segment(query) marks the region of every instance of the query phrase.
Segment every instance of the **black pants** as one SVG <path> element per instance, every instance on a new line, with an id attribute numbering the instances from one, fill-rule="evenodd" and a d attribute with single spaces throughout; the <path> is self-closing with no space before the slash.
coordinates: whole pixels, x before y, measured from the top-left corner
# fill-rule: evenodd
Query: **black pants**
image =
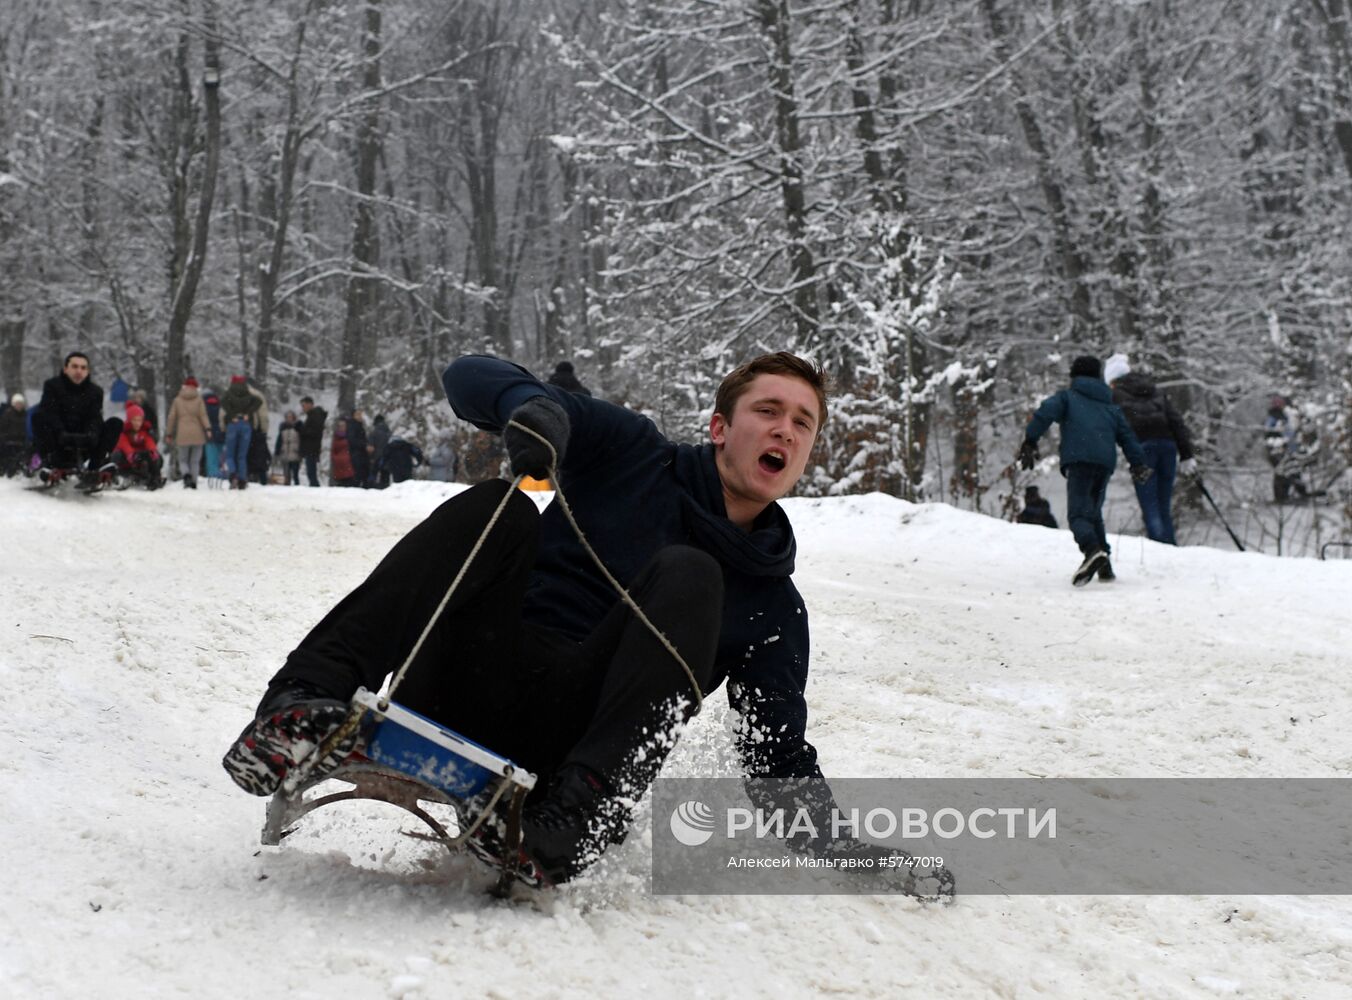
<path id="1" fill-rule="evenodd" d="M 158 482 L 161 478 L 163 459 L 157 455 L 153 456 L 149 451 L 139 451 L 134 453 L 130 459 L 121 451 L 113 453 L 113 462 L 121 470 L 139 478 Z"/>
<path id="2" fill-rule="evenodd" d="M 638 795 L 654 777 L 671 746 L 673 725 L 691 716 L 694 699 L 686 673 L 652 634 L 620 600 L 581 643 L 522 619 L 521 605 L 536 556 L 540 517 L 533 500 L 515 491 L 393 698 L 545 777 L 564 764 L 584 764 L 618 787 Z M 479 484 L 446 502 L 394 546 L 367 579 L 339 603 L 304 639 L 272 682 L 301 679 L 338 698 L 347 699 L 359 685 L 377 691 L 386 675 L 401 665 L 510 484 L 497 480 Z M 684 545 L 662 549 L 627 587 L 637 603 L 680 652 L 704 690 L 709 684 L 721 621 L 723 588 L 721 568 L 710 555 Z"/>
<path id="3" fill-rule="evenodd" d="M 123 428 L 123 421 L 118 418 L 107 418 L 97 432 L 72 433 L 67 431 L 55 420 L 49 421 L 43 409 L 34 414 L 33 428 L 35 449 L 41 455 L 43 464 L 50 468 L 73 468 L 86 458 L 94 469 L 103 464 L 116 444 Z"/>

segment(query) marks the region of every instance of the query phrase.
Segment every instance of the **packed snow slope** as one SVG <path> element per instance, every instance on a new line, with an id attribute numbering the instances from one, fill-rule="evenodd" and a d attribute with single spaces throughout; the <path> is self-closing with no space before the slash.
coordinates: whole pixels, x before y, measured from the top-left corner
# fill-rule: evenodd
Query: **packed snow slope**
<path id="1" fill-rule="evenodd" d="M 282 487 L 51 496 L 0 480 L 0 546 L 5 574 L 0 658 L 5 891 L 0 892 L 0 995 L 7 998 L 236 997 L 987 997 L 1331 997 L 1352 995 L 1352 900 L 1333 897 L 964 897 L 947 909 L 895 897 L 653 897 L 648 890 L 650 818 L 591 875 L 556 892 L 504 903 L 486 894 L 493 877 L 474 862 L 399 833 L 413 824 L 390 806 L 347 803 L 314 813 L 279 851 L 258 847 L 264 802 L 237 791 L 218 764 L 289 649 L 409 527 L 461 486 L 412 482 L 380 492 Z M 797 579 L 813 618 L 810 733 L 827 776 L 1348 776 L 1352 771 L 1351 566 L 1115 539 L 1118 583 L 1073 590 L 1068 579 L 1079 557 L 1067 533 L 876 496 L 787 502 L 800 541 Z M 716 694 L 668 764 L 668 774 L 732 774 L 734 769 L 723 694 Z"/>

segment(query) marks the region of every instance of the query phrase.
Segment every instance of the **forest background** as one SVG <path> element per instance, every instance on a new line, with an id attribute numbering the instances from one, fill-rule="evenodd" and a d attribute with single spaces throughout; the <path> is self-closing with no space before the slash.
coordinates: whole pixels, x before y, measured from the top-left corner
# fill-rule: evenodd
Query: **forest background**
<path id="1" fill-rule="evenodd" d="M 741 359 L 786 348 L 821 360 L 836 380 L 832 417 L 799 492 L 817 495 L 877 491 L 1012 516 L 1024 482 L 1012 461 L 1025 420 L 1040 398 L 1064 384 L 1073 355 L 1123 352 L 1161 383 L 1194 431 L 1212 495 L 1282 550 L 1310 554 L 1352 534 L 1352 13 L 1347 0 L 669 0 L 345 0 L 8 0 L 0 9 L 0 373 L 6 393 L 41 383 L 73 348 L 88 352 L 105 387 L 115 374 L 165 400 L 189 373 L 215 386 L 243 372 L 278 406 L 327 391 L 342 411 L 397 412 L 412 437 L 455 435 L 470 475 L 496 471 L 492 445 L 448 417 L 436 376 L 449 358 L 478 350 L 508 356 L 541 373 L 569 358 L 595 393 L 650 414 L 670 436 L 701 435 L 718 378 Z M 1330 495 L 1300 514 L 1273 506 L 1261 425 L 1271 393 L 1294 400 L 1311 463 L 1307 480 Z M 1194 486 L 1180 495 L 1180 519 L 1204 510 Z"/>

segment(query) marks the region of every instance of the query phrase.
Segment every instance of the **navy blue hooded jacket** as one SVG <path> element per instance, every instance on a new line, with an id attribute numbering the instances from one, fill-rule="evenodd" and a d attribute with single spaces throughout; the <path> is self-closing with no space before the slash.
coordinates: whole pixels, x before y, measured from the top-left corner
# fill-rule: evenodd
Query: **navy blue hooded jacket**
<path id="1" fill-rule="evenodd" d="M 1041 403 L 1026 427 L 1026 440 L 1036 443 L 1053 422 L 1062 424 L 1059 454 L 1061 467 L 1076 463 L 1088 463 L 1103 466 L 1112 471 L 1116 466 L 1116 447 L 1120 445 L 1131 466 L 1147 464 L 1147 459 L 1121 408 L 1113 403 L 1111 389 L 1101 379 L 1087 376 L 1075 376 L 1068 389 L 1061 390 Z"/>
<path id="2" fill-rule="evenodd" d="M 797 542 L 787 517 L 777 502 L 766 508 L 748 534 L 727 519 L 712 443 L 696 447 L 667 441 L 650 419 L 610 403 L 542 383 L 522 367 L 494 358 L 473 355 L 456 360 L 443 373 L 443 385 L 455 414 L 484 430 L 499 432 L 517 406 L 535 396 L 546 395 L 565 409 L 572 425 L 558 477 L 585 537 L 617 580 L 626 587 L 661 548 L 681 543 L 705 550 L 722 565 L 725 588 L 723 618 L 710 692 L 727 679 L 729 703 L 747 722 L 738 744 L 750 775 L 820 778 L 815 749 L 805 740 L 809 638 L 807 610 L 791 579 Z M 581 641 L 619 599 L 579 543 L 558 504 L 551 504 L 543 513 L 539 552 L 523 610 L 524 618 Z"/>

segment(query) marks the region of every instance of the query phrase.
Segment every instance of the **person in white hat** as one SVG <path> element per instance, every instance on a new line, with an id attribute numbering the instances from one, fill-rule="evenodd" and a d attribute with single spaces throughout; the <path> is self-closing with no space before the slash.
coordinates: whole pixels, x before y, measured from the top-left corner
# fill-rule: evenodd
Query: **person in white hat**
<path id="1" fill-rule="evenodd" d="M 20 393 L 14 393 L 9 401 L 9 405 L 0 412 L 0 473 L 9 476 L 21 470 L 24 461 L 31 452 L 28 444 L 26 398 Z"/>

